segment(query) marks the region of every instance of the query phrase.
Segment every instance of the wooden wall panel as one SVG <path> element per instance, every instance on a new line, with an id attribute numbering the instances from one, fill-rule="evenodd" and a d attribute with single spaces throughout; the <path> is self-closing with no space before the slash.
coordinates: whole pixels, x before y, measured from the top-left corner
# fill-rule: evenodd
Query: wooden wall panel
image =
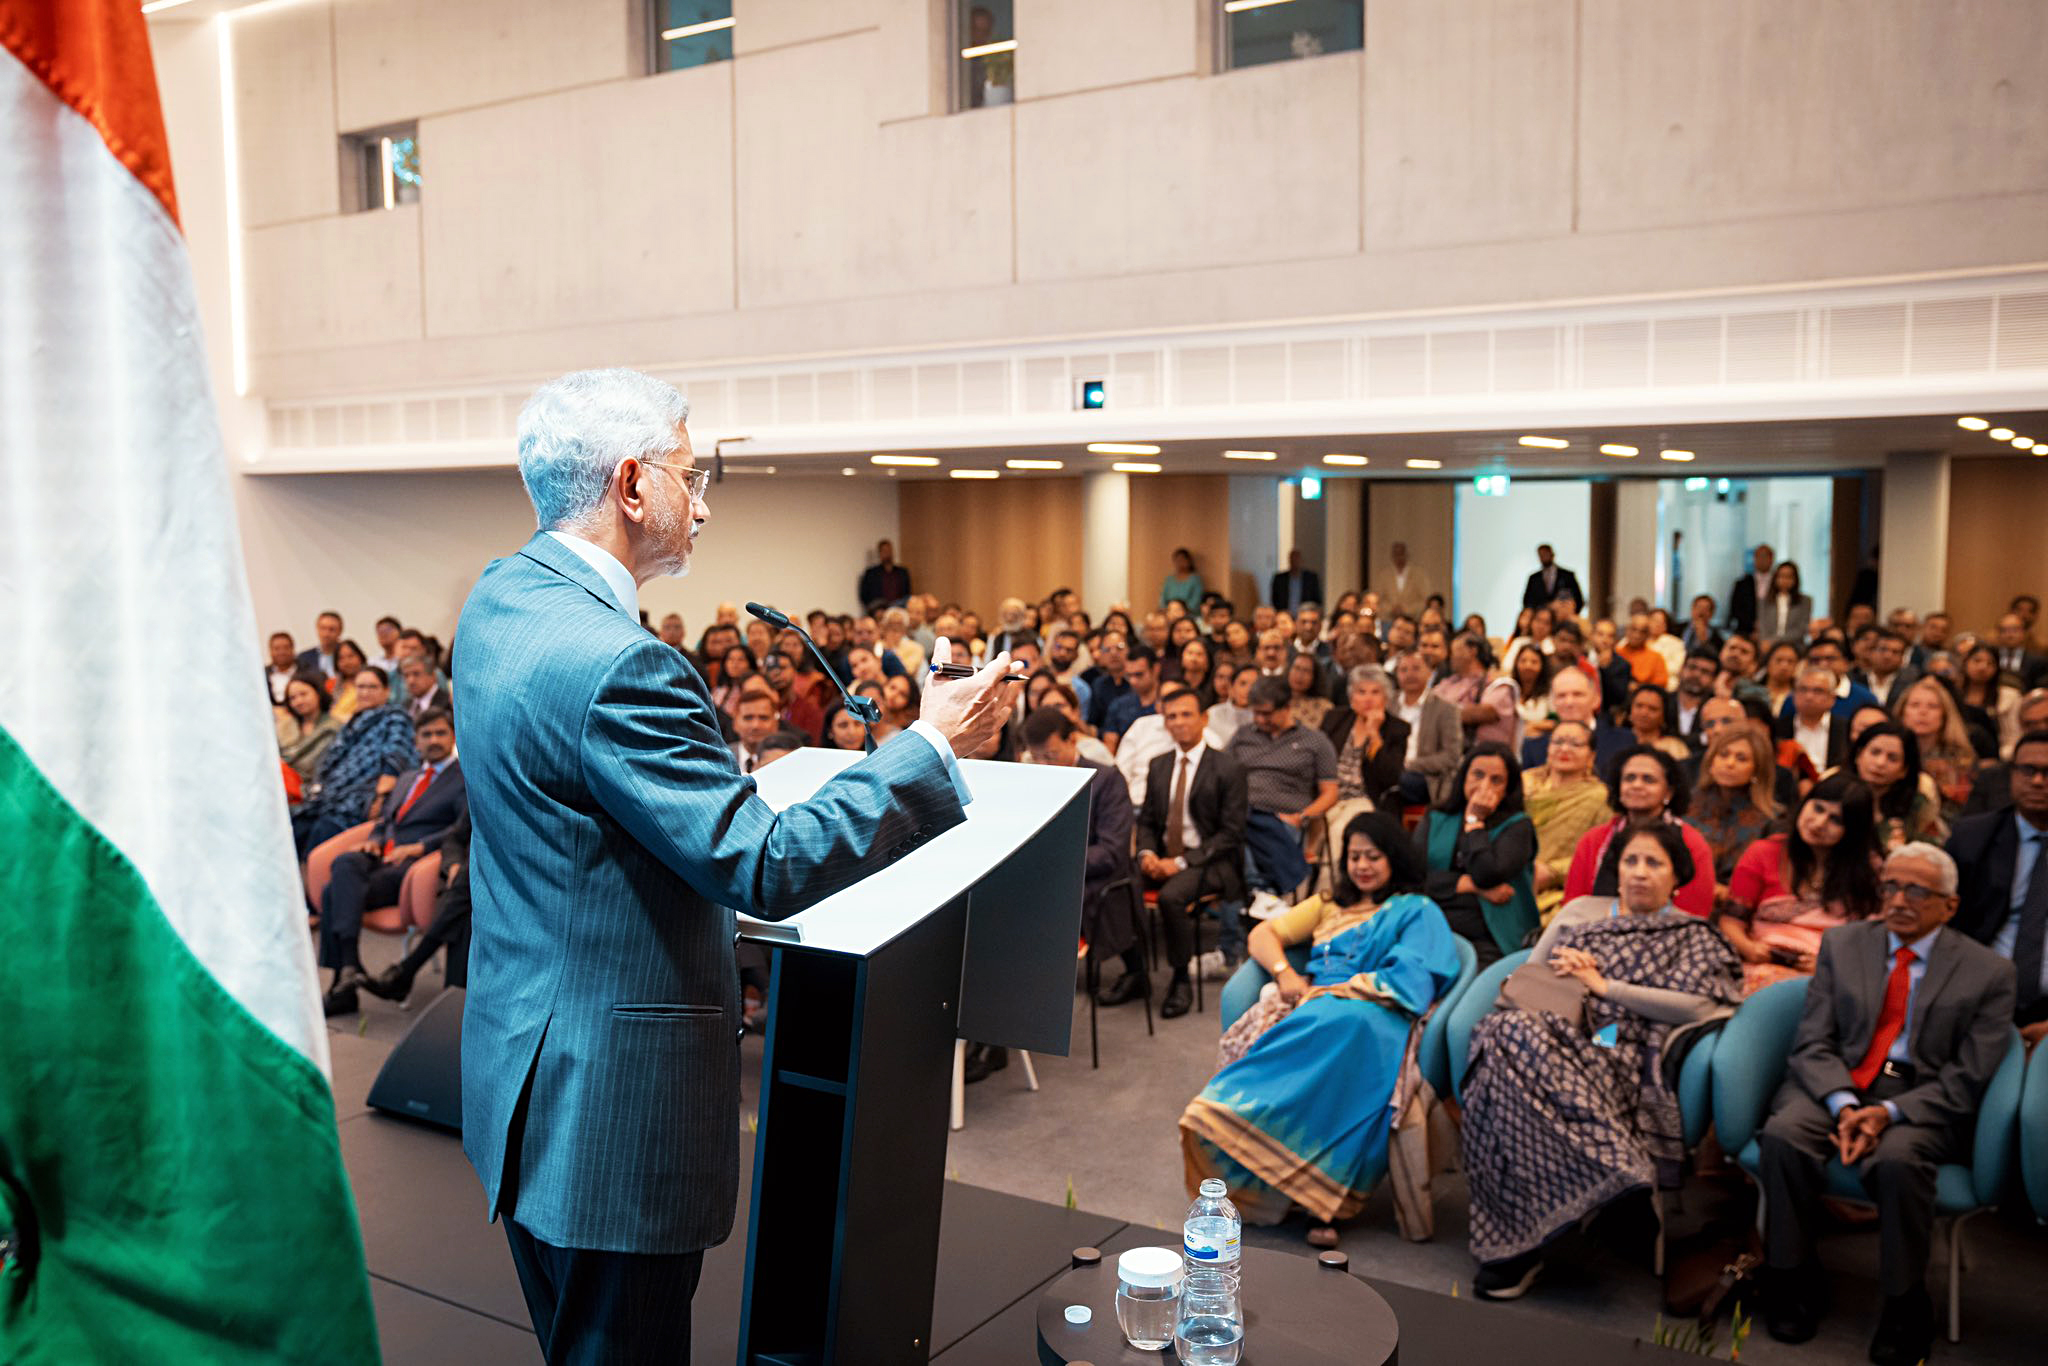
<path id="1" fill-rule="evenodd" d="M 1217 475 L 1131 476 L 1128 578 L 1132 607 L 1147 610 L 1157 605 L 1162 584 L 1171 569 L 1171 551 L 1182 546 L 1189 549 L 1207 588 L 1230 592 L 1229 476 Z"/>
<path id="2" fill-rule="evenodd" d="M 1060 585 L 1082 589 L 1082 495 L 1079 477 L 970 481 L 953 479 L 900 481 L 898 558 L 912 571 L 914 588 L 979 611 L 988 630 L 996 629 L 997 607 L 1003 597 L 1014 595 L 1032 603 Z"/>
<path id="3" fill-rule="evenodd" d="M 1455 486 L 1451 482 L 1398 479 L 1374 479 L 1367 492 L 1367 577 L 1389 563 L 1389 548 L 1394 541 L 1406 542 L 1410 559 L 1449 600 L 1451 596 L 1455 558 Z M 1453 601 L 1454 619 L 1462 608 Z"/>
<path id="4" fill-rule="evenodd" d="M 1946 605 L 1956 628 L 1989 632 L 2014 595 L 2023 592 L 2048 597 L 2048 490 L 2048 460 L 2029 456 L 1958 459 L 1951 461 Z"/>

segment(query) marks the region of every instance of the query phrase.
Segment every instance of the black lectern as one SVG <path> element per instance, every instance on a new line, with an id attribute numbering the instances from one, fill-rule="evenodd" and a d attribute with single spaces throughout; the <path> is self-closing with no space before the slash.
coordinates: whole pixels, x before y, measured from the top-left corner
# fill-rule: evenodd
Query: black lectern
<path id="1" fill-rule="evenodd" d="M 865 1366 L 927 1362 L 944 1178 L 950 1072 L 955 1037 L 1061 1055 L 1068 1052 L 1088 821 L 1088 770 L 972 761 L 962 765 L 974 797 L 966 823 L 799 916 L 774 924 L 742 919 L 742 934 L 776 945 L 748 1233 L 739 1356 L 741 1366 Z M 778 808 L 802 799 L 858 753 L 804 749 L 759 773 L 761 796 Z"/>

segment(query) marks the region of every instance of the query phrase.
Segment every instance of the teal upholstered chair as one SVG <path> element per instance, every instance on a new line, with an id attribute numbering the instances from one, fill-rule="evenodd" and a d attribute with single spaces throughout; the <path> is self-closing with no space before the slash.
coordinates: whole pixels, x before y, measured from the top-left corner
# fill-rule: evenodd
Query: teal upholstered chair
<path id="1" fill-rule="evenodd" d="M 1448 1065 L 1450 1054 L 1446 1043 L 1449 1017 L 1477 974 L 1476 954 L 1469 943 L 1461 938 L 1453 938 L 1460 960 L 1460 971 L 1439 1002 L 1425 1026 L 1419 1049 L 1419 1065 L 1423 1075 L 1440 1096 L 1448 1094 Z M 1219 993 L 1219 1032 L 1226 1031 L 1257 1001 L 1260 991 L 1272 978 L 1263 966 L 1248 957 Z M 1297 972 L 1305 972 L 1311 945 L 1287 947 L 1286 956 Z"/>
<path id="2" fill-rule="evenodd" d="M 2020 1106 L 2018 1138 L 2022 1176 L 2029 1202 L 2037 1217 L 2048 1221 L 2048 1046 L 2037 1045 L 2025 1068 Z"/>
<path id="3" fill-rule="evenodd" d="M 1749 998 L 1721 1033 L 1711 1063 L 1714 1119 L 1721 1145 L 1753 1179 L 1759 1171 L 1760 1151 L 1757 1136 L 1769 1116 L 1771 1100 L 1782 1081 L 1804 1003 L 1807 978 L 1774 983 Z M 1948 1220 L 1949 1341 L 1960 1341 L 1960 1274 L 1963 1258 L 1963 1224 L 1996 1201 L 2011 1169 L 2019 1122 L 2025 1053 L 2015 1030 L 2008 1050 L 1980 1105 L 1971 1162 L 1943 1164 L 1937 1169 L 1936 1221 Z M 1836 1160 L 1827 1163 L 1828 1193 L 1843 1199 L 1869 1203 L 1861 1182 Z"/>
<path id="4" fill-rule="evenodd" d="M 1479 1020 L 1493 1009 L 1502 985 L 1508 976 L 1529 958 L 1529 950 L 1520 950 L 1502 958 L 1477 975 L 1452 1012 L 1447 1027 L 1447 1069 L 1453 1095 L 1462 1101 L 1462 1084 L 1469 1067 L 1469 1047 L 1472 1034 Z"/>

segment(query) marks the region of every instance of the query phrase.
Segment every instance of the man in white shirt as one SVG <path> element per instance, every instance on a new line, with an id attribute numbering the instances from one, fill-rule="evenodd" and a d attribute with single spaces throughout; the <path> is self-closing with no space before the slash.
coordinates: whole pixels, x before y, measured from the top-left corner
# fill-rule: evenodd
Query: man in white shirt
<path id="1" fill-rule="evenodd" d="M 384 669 L 388 674 L 396 675 L 398 661 L 397 646 L 402 624 L 396 617 L 387 615 L 378 619 L 374 628 L 380 654 L 367 662 Z"/>
<path id="2" fill-rule="evenodd" d="M 743 692 L 734 720 L 734 730 L 738 738 L 732 744 L 734 755 L 743 773 L 752 773 L 765 761 L 760 751 L 763 742 L 778 729 L 779 701 L 765 684 L 759 688 L 748 687 Z"/>
<path id="3" fill-rule="evenodd" d="M 275 632 L 268 640 L 269 664 L 266 670 L 266 681 L 274 706 L 284 706 L 286 688 L 298 671 L 293 637 L 287 632 Z"/>
<path id="4" fill-rule="evenodd" d="M 1832 764 L 1838 747 L 1833 709 L 1836 698 L 1837 679 L 1830 670 L 1818 667 L 1801 668 L 1795 680 L 1792 696 L 1793 707 L 1788 733 L 1812 763 L 1816 772 L 1825 772 Z"/>

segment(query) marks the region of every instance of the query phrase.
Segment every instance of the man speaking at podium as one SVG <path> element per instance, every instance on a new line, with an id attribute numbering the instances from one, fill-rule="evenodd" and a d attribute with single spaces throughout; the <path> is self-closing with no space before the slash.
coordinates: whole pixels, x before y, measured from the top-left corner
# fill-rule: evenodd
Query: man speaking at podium
<path id="1" fill-rule="evenodd" d="M 1011 711 L 1003 655 L 970 679 L 927 686 L 919 722 L 779 816 L 761 800 L 722 739 L 707 686 L 684 657 L 637 624 L 637 585 L 688 570 L 711 472 L 692 455 L 685 400 L 672 386 L 628 370 L 571 373 L 537 390 L 519 415 L 517 462 L 540 528 L 521 550 L 487 567 L 462 610 L 457 636 L 458 732 L 472 812 L 473 944 L 463 1032 L 464 1147 L 504 1225 L 533 1324 L 550 1365 L 688 1361 L 690 1304 L 706 1249 L 729 1236 L 737 1198 L 739 1027 L 734 908 L 773 921 L 800 912 L 962 821 L 968 795 L 955 759 L 990 742 Z"/>

